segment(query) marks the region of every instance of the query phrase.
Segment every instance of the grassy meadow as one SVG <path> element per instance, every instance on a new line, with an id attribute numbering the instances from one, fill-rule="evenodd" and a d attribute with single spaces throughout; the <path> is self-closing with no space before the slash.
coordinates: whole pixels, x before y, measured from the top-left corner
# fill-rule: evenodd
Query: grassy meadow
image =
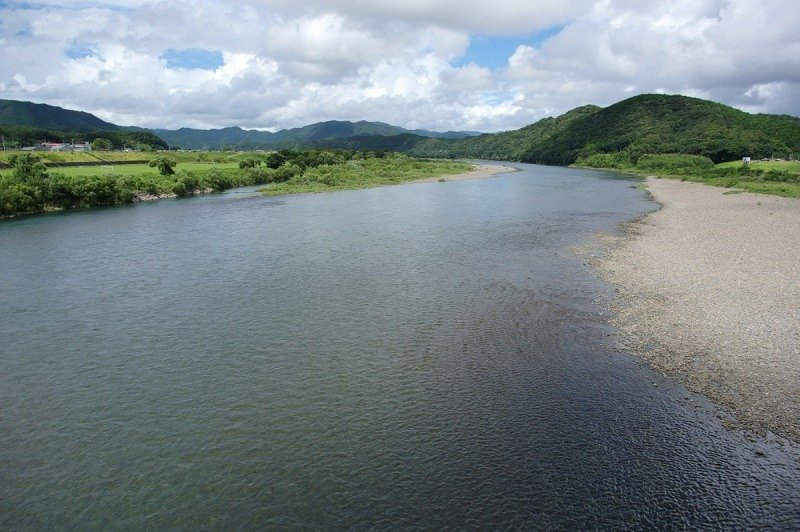
<path id="1" fill-rule="evenodd" d="M 654 176 L 702 183 L 738 191 L 743 191 L 787 197 L 800 198 L 800 161 L 753 161 L 749 166 L 744 166 L 741 161 L 724 162 L 716 165 L 707 157 L 695 155 L 675 154 L 642 155 L 633 163 L 626 152 L 599 154 L 579 159 L 574 166 L 616 170 L 643 176 Z"/>
<path id="2" fill-rule="evenodd" d="M 800 161 L 778 161 L 770 160 L 760 161 L 751 161 L 749 166 L 753 169 L 767 171 L 772 170 L 798 174 L 800 174 Z M 730 162 L 721 163 L 716 166 L 719 168 L 737 168 L 743 165 L 740 161 L 732 161 Z"/>
<path id="3" fill-rule="evenodd" d="M 68 177 L 83 176 L 95 176 L 112 175 L 123 176 L 146 175 L 159 175 L 158 169 L 147 164 L 111 164 L 107 165 L 56 167 L 52 168 L 50 172 L 61 174 Z M 238 163 L 233 162 L 217 163 L 185 162 L 183 163 L 178 163 L 175 168 L 176 171 L 202 172 L 214 169 L 238 169 Z M 7 174 L 11 174 L 13 169 L 2 169 L 0 173 Z"/>
<path id="4" fill-rule="evenodd" d="M 24 152 L 17 150 L 0 151 L 0 162 L 7 163 L 10 156 L 16 154 L 33 153 L 40 157 L 44 162 L 93 163 L 108 161 L 124 161 L 147 160 L 151 158 L 154 154 L 151 152 L 106 152 L 102 151 L 82 152 Z"/>

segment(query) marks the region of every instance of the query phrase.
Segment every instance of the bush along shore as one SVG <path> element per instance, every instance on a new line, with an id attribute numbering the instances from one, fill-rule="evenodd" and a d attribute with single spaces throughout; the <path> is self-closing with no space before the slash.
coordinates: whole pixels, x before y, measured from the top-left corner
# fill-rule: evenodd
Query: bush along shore
<path id="1" fill-rule="evenodd" d="M 596 154 L 578 159 L 573 166 L 623 171 L 639 175 L 661 177 L 697 182 L 731 189 L 730 193 L 744 191 L 795 198 L 800 197 L 800 172 L 794 171 L 797 165 L 790 162 L 773 164 L 770 168 L 759 168 L 756 163 L 749 165 L 734 163 L 714 164 L 708 157 L 682 154 L 645 154 L 633 160 L 628 152 Z"/>
<path id="2" fill-rule="evenodd" d="M 294 151 L 285 150 L 280 152 L 242 154 L 234 159 L 239 165 L 209 165 L 208 169 L 193 166 L 191 170 L 180 169 L 181 162 L 161 154 L 149 162 L 153 170 L 135 174 L 109 173 L 104 174 L 72 172 L 67 174 L 51 171 L 40 158 L 33 154 L 20 154 L 9 159 L 12 169 L 0 174 L 0 218 L 59 210 L 112 205 L 169 197 L 178 197 L 220 191 L 239 186 L 267 185 L 266 194 L 283 194 L 370 187 L 469 171 L 473 165 L 450 161 L 437 161 L 417 159 L 401 154 L 366 151 L 332 150 L 316 150 Z"/>
<path id="3" fill-rule="evenodd" d="M 260 192 L 267 195 L 279 195 L 295 193 L 310 193 L 337 190 L 369 188 L 377 186 L 390 185 L 436 177 L 465 173 L 474 170 L 475 166 L 467 163 L 449 160 L 436 160 L 418 159 L 398 153 L 393 153 L 383 158 L 362 158 L 349 160 L 341 164 L 317 166 L 301 173 L 296 173 L 289 178 L 261 188 Z"/>

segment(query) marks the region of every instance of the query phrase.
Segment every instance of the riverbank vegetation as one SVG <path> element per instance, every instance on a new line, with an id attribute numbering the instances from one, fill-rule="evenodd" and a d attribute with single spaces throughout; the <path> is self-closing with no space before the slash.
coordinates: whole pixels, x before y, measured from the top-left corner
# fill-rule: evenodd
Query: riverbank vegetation
<path id="1" fill-rule="evenodd" d="M 269 185 L 263 192 L 270 195 L 363 188 L 468 171 L 473 167 L 466 163 L 417 159 L 402 154 L 351 150 L 312 150 L 296 151 L 284 150 L 279 152 L 255 152 L 247 153 L 201 152 L 171 153 L 169 162 L 173 173 L 164 173 L 158 164 L 162 155 L 150 158 L 155 165 L 144 164 L 109 166 L 79 166 L 49 169 L 45 160 L 33 153 L 17 153 L 7 159 L 12 168 L 0 172 L 0 218 L 56 210 L 123 204 L 162 197 L 177 197 L 224 190 L 239 186 Z"/>
<path id="2" fill-rule="evenodd" d="M 466 163 L 447 160 L 426 160 L 413 158 L 402 154 L 394 153 L 380 159 L 374 158 L 352 159 L 341 164 L 316 166 L 305 172 L 296 174 L 286 181 L 264 187 L 259 191 L 268 195 L 278 195 L 296 193 L 308 193 L 338 190 L 368 188 L 377 186 L 398 184 L 437 176 L 457 174 L 470 171 L 474 166 Z"/>
<path id="3" fill-rule="evenodd" d="M 629 153 L 625 152 L 596 154 L 578 159 L 574 166 L 618 170 L 639 175 L 650 175 L 696 182 L 732 189 L 788 197 L 800 197 L 800 163 L 793 161 L 757 161 L 745 166 L 740 162 L 728 162 L 715 165 L 712 160 L 704 156 L 681 154 L 645 154 L 632 161 Z"/>

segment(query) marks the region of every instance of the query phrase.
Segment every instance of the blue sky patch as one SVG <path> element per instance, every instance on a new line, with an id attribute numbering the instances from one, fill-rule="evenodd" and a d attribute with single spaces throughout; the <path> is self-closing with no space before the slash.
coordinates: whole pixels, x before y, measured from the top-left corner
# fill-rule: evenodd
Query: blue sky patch
<path id="1" fill-rule="evenodd" d="M 528 35 L 512 37 L 500 36 L 471 36 L 469 46 L 463 57 L 453 62 L 453 66 L 459 67 L 473 62 L 484 67 L 495 69 L 505 67 L 508 59 L 520 45 L 526 45 L 536 48 L 540 47 L 547 40 L 555 36 L 562 30 L 564 26 L 554 26 Z"/>
<path id="2" fill-rule="evenodd" d="M 90 43 L 79 42 L 75 41 L 65 51 L 66 56 L 70 59 L 82 59 L 91 56 L 96 56 L 97 52 L 94 45 Z"/>
<path id="3" fill-rule="evenodd" d="M 167 67 L 175 69 L 191 69 L 214 70 L 224 65 L 224 59 L 221 51 L 217 50 L 208 50 L 192 48 L 179 50 L 173 49 L 168 49 L 161 54 L 160 58 L 165 60 Z"/>
<path id="4" fill-rule="evenodd" d="M 33 36 L 33 32 L 30 26 L 26 24 L 22 29 L 15 34 L 15 36 L 22 37 L 31 37 Z"/>

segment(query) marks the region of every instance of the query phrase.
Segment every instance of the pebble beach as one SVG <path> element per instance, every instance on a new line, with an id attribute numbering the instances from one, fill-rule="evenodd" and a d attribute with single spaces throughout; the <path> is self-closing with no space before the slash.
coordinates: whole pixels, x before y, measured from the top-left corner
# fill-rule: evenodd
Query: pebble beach
<path id="1" fill-rule="evenodd" d="M 597 264 L 603 278 L 612 283 L 621 295 L 621 304 L 614 315 L 625 347 L 647 359 L 654 368 L 683 382 L 689 389 L 702 394 L 733 412 L 737 424 L 761 434 L 772 433 L 795 440 L 800 439 L 800 200 L 746 193 L 687 182 L 650 178 L 645 184 L 661 209 L 624 225 L 624 237 L 604 237 L 609 248 Z"/>

